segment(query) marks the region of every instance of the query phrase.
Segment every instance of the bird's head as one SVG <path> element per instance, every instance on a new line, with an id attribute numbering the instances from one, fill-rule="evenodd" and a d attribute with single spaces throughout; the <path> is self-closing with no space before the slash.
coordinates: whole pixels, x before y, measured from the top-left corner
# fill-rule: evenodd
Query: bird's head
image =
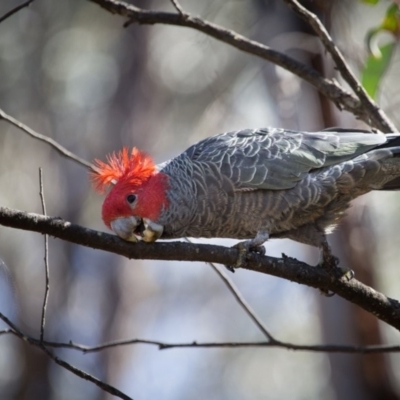
<path id="1" fill-rule="evenodd" d="M 124 147 L 122 151 L 108 155 L 107 162 L 95 160 L 96 171 L 91 176 L 95 189 L 100 192 L 104 192 L 107 187 L 111 186 L 102 206 L 102 218 L 105 224 L 119 236 L 126 240 L 137 241 L 136 236 L 140 236 L 147 225 L 156 222 L 163 208 L 168 206 L 166 194 L 168 183 L 167 176 L 157 171 L 157 167 L 151 157 L 135 148 L 130 152 Z"/>

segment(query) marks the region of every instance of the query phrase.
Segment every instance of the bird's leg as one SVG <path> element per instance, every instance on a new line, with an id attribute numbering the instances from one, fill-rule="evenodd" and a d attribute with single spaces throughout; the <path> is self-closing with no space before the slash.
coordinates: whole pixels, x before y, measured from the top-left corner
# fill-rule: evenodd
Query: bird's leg
<path id="1" fill-rule="evenodd" d="M 319 264 L 331 274 L 334 274 L 339 262 L 339 259 L 335 256 L 333 255 L 325 234 L 324 233 L 321 240 L 321 244 L 322 258 Z"/>
<path id="2" fill-rule="evenodd" d="M 253 239 L 240 242 L 234 245 L 233 248 L 239 249 L 239 255 L 235 265 L 231 266 L 225 265 L 228 270 L 235 273 L 235 268 L 240 268 L 245 264 L 247 256 L 251 252 L 255 252 L 261 255 L 265 255 L 265 249 L 263 243 L 269 239 L 269 233 L 265 231 L 259 231 Z"/>
<path id="3" fill-rule="evenodd" d="M 339 279 L 345 277 L 349 282 L 354 276 L 354 271 L 340 268 L 338 267 L 339 261 L 337 257 L 333 255 L 325 235 L 323 235 L 321 243 L 322 259 L 319 264 L 331 275 Z M 320 289 L 321 294 L 325 296 L 330 297 L 334 295 L 334 293 L 328 290 Z"/>

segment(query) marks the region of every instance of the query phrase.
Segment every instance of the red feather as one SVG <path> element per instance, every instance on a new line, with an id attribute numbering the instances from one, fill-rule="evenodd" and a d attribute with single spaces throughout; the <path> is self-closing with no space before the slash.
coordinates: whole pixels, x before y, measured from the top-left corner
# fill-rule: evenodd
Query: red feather
<path id="1" fill-rule="evenodd" d="M 97 159 L 95 160 L 95 164 L 97 171 L 96 173 L 91 173 L 91 179 L 94 185 L 95 190 L 102 192 L 111 184 L 115 184 L 121 181 L 136 186 L 140 186 L 150 178 L 156 172 L 156 166 L 152 158 L 148 155 L 140 151 L 134 147 L 129 155 L 129 149 L 125 147 L 121 151 L 113 153 L 107 156 L 107 163 Z"/>

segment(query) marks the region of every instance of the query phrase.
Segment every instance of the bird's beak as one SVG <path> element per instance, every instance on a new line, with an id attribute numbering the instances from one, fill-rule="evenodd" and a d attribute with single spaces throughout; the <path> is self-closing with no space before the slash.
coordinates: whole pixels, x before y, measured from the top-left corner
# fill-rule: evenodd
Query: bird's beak
<path id="1" fill-rule="evenodd" d="M 113 220 L 110 224 L 111 228 L 115 233 L 117 235 L 121 238 L 128 241 L 137 242 L 138 240 L 134 233 L 135 229 L 140 225 L 142 219 L 132 216 L 128 217 L 124 217 Z"/>

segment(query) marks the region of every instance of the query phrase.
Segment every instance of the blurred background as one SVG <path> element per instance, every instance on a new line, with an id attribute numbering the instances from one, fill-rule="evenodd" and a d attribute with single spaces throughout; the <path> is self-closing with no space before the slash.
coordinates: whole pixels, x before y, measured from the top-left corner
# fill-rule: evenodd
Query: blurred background
<path id="1" fill-rule="evenodd" d="M 192 30 L 163 25 L 122 27 L 124 20 L 89 2 L 78 0 L 38 0 L 0 25 L 0 108 L 89 161 L 125 146 L 136 146 L 153 155 L 157 162 L 167 160 L 200 139 L 223 131 L 270 126 L 312 131 L 331 126 L 366 128 L 350 114 L 338 111 L 310 86 L 286 71 Z M 45 339 L 93 345 L 115 339 L 142 338 L 169 342 L 208 341 L 253 341 L 265 339 L 234 300 L 214 271 L 206 264 L 134 260 L 50 239 L 50 292 Z M 136 400 L 238 399 L 400 399 L 400 355 L 335 355 L 274 349 L 176 349 L 160 351 L 155 347 L 136 345 L 86 355 L 70 350 L 56 351 L 62 358 L 125 392 Z M 269 276 L 241 270 L 229 275 L 276 338 L 300 344 L 360 344 L 399 343 L 398 332 L 340 298 L 325 298 L 313 289 Z M 45 145 L 0 120 L 0 205 L 41 214 L 38 168 L 42 166 L 47 213 L 97 230 L 106 230 L 99 215 L 103 198 L 92 190 L 85 168 L 61 157 Z M 400 297 L 398 228 L 400 221 L 397 193 L 372 193 L 359 199 L 330 241 L 343 265 L 355 270 L 357 278 L 394 298 Z M 181 0 L 184 9 L 272 47 L 310 65 L 328 77 L 337 76 L 314 34 L 279 0 Z M 41 308 L 44 294 L 44 254 L 43 235 L 0 227 L 0 309 L 28 334 L 39 337 Z M 112 396 L 53 363 L 47 356 L 12 336 L 0 337 L 0 399 L 111 400 Z M 367 53 L 364 41 L 367 30 L 381 22 L 389 1 L 373 7 L 354 0 L 319 1 L 303 2 L 322 18 L 355 72 L 359 72 Z M 381 88 L 379 102 L 395 123 L 400 126 L 399 58 L 395 56 Z M 318 262 L 318 250 L 286 240 L 267 242 L 267 254 L 279 257 L 282 252 L 310 263 Z M 131 3 L 146 9 L 174 11 L 168 0 L 138 0 Z M 0 16 L 16 6 L 16 0 L 0 0 Z M 217 241 L 230 246 L 235 241 L 221 240 Z"/>

